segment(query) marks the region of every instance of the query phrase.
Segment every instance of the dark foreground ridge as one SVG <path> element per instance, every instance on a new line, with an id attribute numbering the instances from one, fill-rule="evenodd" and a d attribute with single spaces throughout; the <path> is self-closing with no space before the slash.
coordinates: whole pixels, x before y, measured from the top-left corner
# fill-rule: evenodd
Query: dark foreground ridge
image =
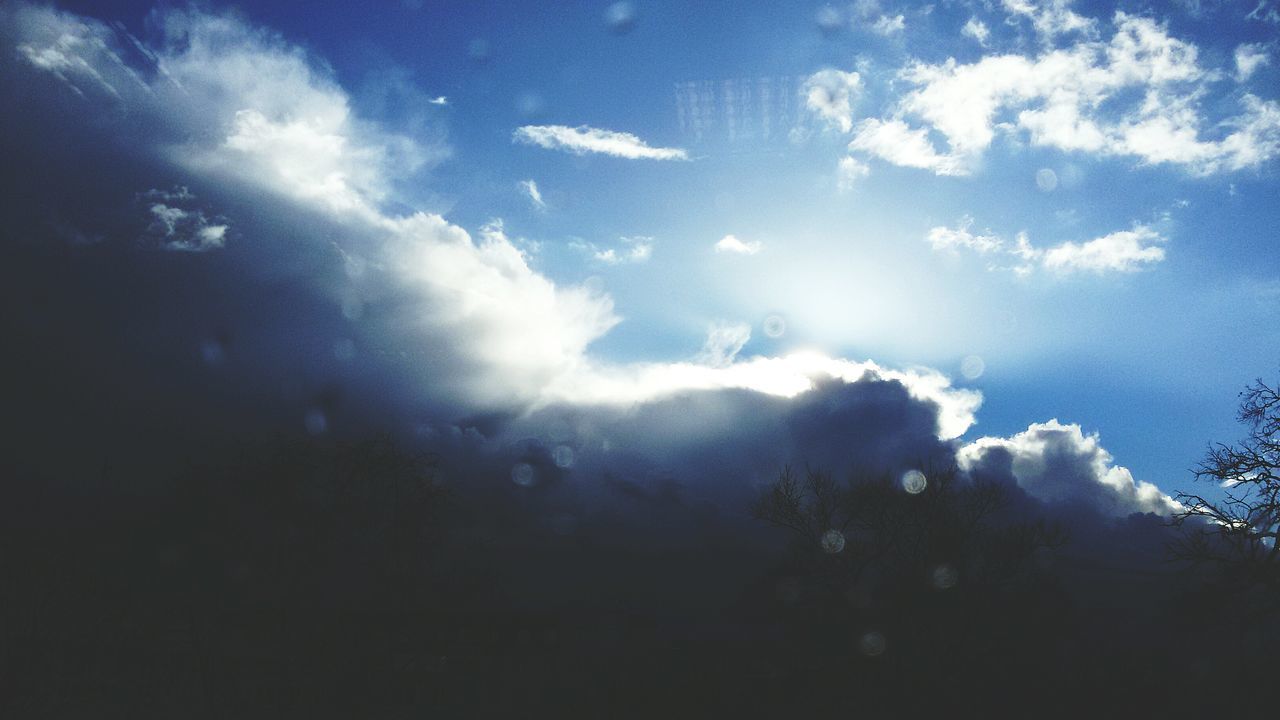
<path id="1" fill-rule="evenodd" d="M 863 716 L 1072 716 L 1102 707 L 1145 714 L 1264 707 L 1277 639 L 1274 605 L 1255 613 L 1221 593 L 1214 574 L 1167 561 L 1165 544 L 1180 531 L 1149 515 L 1083 529 L 1037 511 L 1013 490 L 934 468 L 928 488 L 912 495 L 881 476 L 847 481 L 787 468 L 747 512 L 681 502 L 679 487 L 632 487 L 589 509 L 573 493 L 476 478 L 441 479 L 436 457 L 404 451 L 394 440 L 326 441 L 281 436 L 213 454 L 153 478 L 120 478 L 110 471 L 79 481 L 30 475 L 6 481 L 3 515 L 3 717 L 643 717 L 772 716 L 840 712 Z"/>

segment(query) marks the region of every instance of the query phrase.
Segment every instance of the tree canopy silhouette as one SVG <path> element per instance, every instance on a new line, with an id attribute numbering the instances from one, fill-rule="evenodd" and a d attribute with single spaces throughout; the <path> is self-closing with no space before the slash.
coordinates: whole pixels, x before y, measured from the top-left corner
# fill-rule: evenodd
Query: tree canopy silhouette
<path id="1" fill-rule="evenodd" d="M 1173 549 L 1177 557 L 1208 569 L 1232 590 L 1230 597 L 1260 603 L 1259 609 L 1276 609 L 1280 604 L 1280 521 L 1280 385 L 1269 385 L 1258 379 L 1241 393 L 1237 419 L 1249 427 L 1246 439 L 1231 445 L 1220 443 L 1212 444 L 1195 470 L 1197 480 L 1214 483 L 1220 489 L 1218 493 L 1179 493 L 1175 498 L 1185 506 L 1173 520 L 1187 530 Z"/>

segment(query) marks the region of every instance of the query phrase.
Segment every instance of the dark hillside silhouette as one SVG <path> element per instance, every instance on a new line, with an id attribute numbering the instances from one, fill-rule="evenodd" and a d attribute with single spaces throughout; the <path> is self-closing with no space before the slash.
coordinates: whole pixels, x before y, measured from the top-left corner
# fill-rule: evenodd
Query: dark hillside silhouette
<path id="1" fill-rule="evenodd" d="M 1115 520 L 1056 509 L 1028 498 L 1018 487 L 970 477 L 952 465 L 928 464 L 919 477 L 881 473 L 839 480 L 818 470 L 783 469 L 748 508 L 689 501 L 684 483 L 601 476 L 590 502 L 567 482 L 527 489 L 477 463 L 474 474 L 458 471 L 462 459 L 410 451 L 405 441 L 383 436 L 361 441 L 279 435 L 217 447 L 159 477 L 104 476 L 78 483 L 35 475 L 6 480 L 0 547 L 3 717 L 405 717 L 428 712 L 435 717 L 707 717 L 846 711 L 893 718 L 956 711 L 1072 718 L 1102 703 L 1116 712 L 1208 712 L 1217 701 L 1211 694 L 1178 695 L 1176 684 L 1205 688 L 1234 682 L 1233 708 L 1257 708 L 1274 644 L 1275 614 L 1229 615 L 1204 601 L 1204 589 L 1238 588 L 1234 572 L 1178 571 L 1155 550 L 1175 530 L 1228 569 L 1270 551 L 1264 535 L 1252 551 L 1189 517 L 1180 530 L 1147 515 Z M 1229 661 L 1223 659 L 1222 638 L 1234 637 Z"/>

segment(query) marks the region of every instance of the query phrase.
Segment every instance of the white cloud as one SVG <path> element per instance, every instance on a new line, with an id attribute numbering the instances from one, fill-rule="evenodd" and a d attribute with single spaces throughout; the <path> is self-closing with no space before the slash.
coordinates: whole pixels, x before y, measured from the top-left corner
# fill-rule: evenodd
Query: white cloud
<path id="1" fill-rule="evenodd" d="M 579 241 L 573 242 L 573 247 L 587 253 L 595 260 L 611 265 L 642 263 L 650 259 L 653 248 L 653 238 L 645 236 L 620 237 L 618 243 L 615 247 L 601 247 L 593 243 Z"/>
<path id="2" fill-rule="evenodd" d="M 923 128 L 912 128 L 900 119 L 883 120 L 871 118 L 859 123 L 848 149 L 867 153 L 896 165 L 930 170 L 939 175 L 962 175 L 968 173 L 962 158 L 952 155 L 943 155 L 938 153 L 928 138 L 927 130 Z"/>
<path id="3" fill-rule="evenodd" d="M 177 137 L 158 148 L 167 159 L 191 171 L 238 180 L 340 215 L 359 213 L 369 220 L 378 217 L 377 206 L 388 198 L 392 185 L 443 153 L 354 117 L 348 95 L 333 80 L 325 67 L 271 33 L 251 28 L 234 16 L 209 14 L 193 10 L 168 10 L 156 16 L 164 38 L 154 52 L 157 74 L 151 79 L 146 96 L 130 98 L 130 112 L 154 115 Z"/>
<path id="4" fill-rule="evenodd" d="M 1145 265 L 1162 261 L 1165 256 L 1165 250 L 1157 244 L 1165 242 L 1165 238 L 1148 227 L 1139 225 L 1132 230 L 1115 232 L 1081 244 L 1066 242 L 1044 252 L 1042 262 L 1044 267 L 1055 271 L 1131 272 L 1139 269 Z"/>
<path id="5" fill-rule="evenodd" d="M 1168 240 L 1152 228 L 1138 224 L 1132 230 L 1118 231 L 1081 243 L 1068 241 L 1046 249 L 1034 247 L 1024 233 L 1019 233 L 1012 244 L 989 231 L 977 235 L 969 231 L 974 219 L 965 215 L 956 227 L 936 226 L 927 233 L 925 238 L 936 251 L 954 251 L 963 249 L 983 254 L 1003 254 L 1021 263 L 1012 267 L 991 266 L 991 269 L 1010 269 L 1020 274 L 1027 274 L 1037 267 L 1058 273 L 1087 272 L 1101 273 L 1114 272 L 1133 272 L 1165 259 L 1165 249 L 1159 245 Z"/>
<path id="6" fill-rule="evenodd" d="M 819 116 L 829 125 L 837 128 L 846 133 L 851 131 L 853 124 L 852 116 L 853 106 L 861 89 L 861 78 L 857 72 L 845 72 L 833 69 L 822 69 L 806 79 L 803 89 L 807 108 Z"/>
<path id="7" fill-rule="evenodd" d="M 749 255 L 753 255 L 759 253 L 763 248 L 763 243 L 759 241 L 743 241 L 731 234 L 725 236 L 715 243 L 714 247 L 715 253 L 729 253 Z"/>
<path id="8" fill-rule="evenodd" d="M 986 45 L 990 32 L 985 23 L 975 17 L 971 17 L 964 25 L 961 30 L 962 35 L 973 39 L 983 46 Z"/>
<path id="9" fill-rule="evenodd" d="M 868 165 L 851 156 L 845 156 L 838 161 L 837 168 L 837 187 L 840 192 L 847 192 L 852 190 L 858 182 L 870 174 L 870 169 Z"/>
<path id="10" fill-rule="evenodd" d="M 527 195 L 534 207 L 539 210 L 545 210 L 547 206 L 543 198 L 536 182 L 531 179 L 519 181 L 519 186 L 523 192 Z"/>
<path id="11" fill-rule="evenodd" d="M 350 137 L 342 131 L 343 117 L 271 120 L 256 109 L 244 109 L 236 113 L 232 131 L 221 148 L 205 156 L 206 161 L 220 164 L 238 173 L 252 172 L 303 200 L 316 201 L 338 212 L 370 210 L 370 202 L 381 195 L 380 178 L 352 158 L 347 146 Z"/>
<path id="12" fill-rule="evenodd" d="M 147 202 L 147 214 L 150 220 L 144 234 L 145 239 L 159 249 L 180 252 L 205 252 L 224 248 L 229 224 L 222 218 L 209 219 L 201 209 L 193 207 L 196 199 L 187 187 L 179 186 L 170 191 L 155 189 L 139 194 L 138 199 Z"/>
<path id="13" fill-rule="evenodd" d="M 436 215 L 418 213 L 407 217 L 385 218 L 378 223 L 388 233 L 376 257 L 390 272 L 390 276 L 370 278 L 369 282 L 392 282 L 405 288 L 411 299 L 396 324 L 398 333 L 417 334 L 428 348 L 447 341 L 450 354 L 471 365 L 473 374 L 456 378 L 468 402 L 482 406 L 500 406 L 536 400 L 543 386 L 579 365 L 588 345 L 618 323 L 611 298 L 585 286 L 558 286 L 529 267 L 524 255 L 499 229 L 489 225 L 478 243 L 469 234 Z"/>
<path id="14" fill-rule="evenodd" d="M 445 96 L 441 95 L 433 98 L 429 98 L 427 102 L 432 105 L 442 106 L 446 106 L 450 104 L 449 99 Z"/>
<path id="15" fill-rule="evenodd" d="M 1242 83 L 1247 81 L 1258 68 L 1270 64 L 1271 60 L 1264 47 L 1260 44 L 1244 44 L 1237 47 L 1234 53 L 1234 58 L 1236 70 L 1235 77 L 1236 81 Z"/>
<path id="16" fill-rule="evenodd" d="M 1029 20 L 1037 33 L 1049 40 L 1059 35 L 1073 32 L 1090 33 L 1096 29 L 1096 22 L 1092 19 L 1083 17 L 1070 9 L 1074 0 L 1003 0 L 1004 9 L 1015 17 L 1021 17 Z"/>
<path id="17" fill-rule="evenodd" d="M 161 248 L 167 250 L 189 252 L 203 252 L 223 248 L 226 232 L 230 227 L 226 224 L 210 223 L 201 211 L 190 211 L 160 203 L 150 205 L 149 211 L 153 219 L 148 229 L 149 233 L 157 237 Z"/>
<path id="18" fill-rule="evenodd" d="M 938 226 L 931 229 L 925 238 L 931 245 L 934 250 L 954 250 L 962 248 L 975 251 L 983 254 L 1002 249 L 1005 245 L 1001 239 L 993 235 L 988 230 L 986 234 L 973 234 L 968 231 L 973 223 L 973 218 L 965 215 L 961 220 L 957 228 L 948 228 L 944 226 Z"/>
<path id="19" fill-rule="evenodd" d="M 905 17 L 900 14 L 895 16 L 883 15 L 878 18 L 871 26 L 872 32 L 886 37 L 903 32 L 905 25 Z"/>
<path id="20" fill-rule="evenodd" d="M 871 379 L 880 379 L 901 382 L 911 397 L 933 403 L 938 407 L 938 436 L 944 440 L 959 437 L 971 427 L 982 401 L 982 394 L 975 390 L 954 388 L 946 375 L 931 369 L 892 370 L 884 368 L 871 361 L 860 362 L 830 357 L 814 352 L 800 352 L 781 357 L 754 357 L 736 360 L 728 366 L 716 368 L 699 363 L 637 363 L 620 366 L 594 366 L 589 372 L 569 377 L 547 387 L 544 397 L 550 402 L 626 405 L 694 390 L 745 389 L 781 397 L 793 397 L 812 390 L 818 382 L 834 380 L 850 383 Z"/>
<path id="21" fill-rule="evenodd" d="M 898 73 L 912 88 L 898 99 L 889 117 L 868 119 L 858 124 L 851 148 L 899 165 L 927 169 L 941 175 L 967 175 L 997 137 L 997 130 L 1025 134 L 1033 145 L 1105 156 L 1132 157 L 1143 163 L 1179 165 L 1198 175 L 1256 167 L 1280 154 L 1280 103 L 1246 94 L 1240 98 L 1240 114 L 1215 122 L 1205 117 L 1201 98 L 1222 74 L 1200 67 L 1196 45 L 1171 37 L 1164 26 L 1150 19 L 1116 12 L 1112 37 L 1106 43 L 1085 32 L 1067 48 L 1047 47 L 1039 56 L 988 55 L 975 62 L 962 64 L 951 58 L 941 64 L 913 63 Z M 1044 20 L 1046 27 L 1087 30 L 1061 2 L 1037 7 L 1019 1 L 1012 6 Z M 928 134 L 935 133 L 947 144 L 946 152 L 938 151 Z"/>
<path id="22" fill-rule="evenodd" d="M 1111 516 L 1126 516 L 1136 512 L 1169 515 L 1181 507 L 1152 483 L 1135 480 L 1128 468 L 1113 464 L 1113 457 L 1102 447 L 1097 433 L 1085 435 L 1078 424 L 1064 424 L 1054 419 L 1044 423 L 1031 424 L 1027 430 L 1008 438 L 984 437 L 962 447 L 957 455 L 961 468 L 967 471 L 997 471 L 992 466 L 1010 462 L 1008 469 L 1021 487 L 1031 495 L 1047 502 L 1079 502 Z"/>
<path id="23" fill-rule="evenodd" d="M 677 148 L 652 147 L 633 134 L 593 128 L 585 125 L 574 127 L 551 125 L 547 126 L 522 126 L 514 132 L 513 139 L 519 142 L 536 145 L 543 148 L 562 150 L 578 155 L 597 153 L 629 159 L 688 160 L 687 151 Z"/>
<path id="24" fill-rule="evenodd" d="M 878 0 L 858 0 L 851 5 L 851 19 L 855 27 L 860 25 L 864 26 L 872 32 L 884 36 L 888 36 L 902 32 L 905 27 L 905 19 L 903 15 L 891 15 L 883 11 Z"/>
<path id="25" fill-rule="evenodd" d="M 750 338 L 751 330 L 750 324 L 717 322 L 710 327 L 703 347 L 695 358 L 696 363 L 718 368 L 723 368 L 731 365 Z"/>

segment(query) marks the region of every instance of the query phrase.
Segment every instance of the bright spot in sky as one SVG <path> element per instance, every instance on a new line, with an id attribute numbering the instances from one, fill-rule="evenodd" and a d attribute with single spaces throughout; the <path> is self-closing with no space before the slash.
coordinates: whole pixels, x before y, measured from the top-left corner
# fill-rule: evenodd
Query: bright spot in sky
<path id="1" fill-rule="evenodd" d="M 981 377 L 985 371 L 985 362 L 980 356 L 974 355 L 969 355 L 962 360 L 960 368 L 962 376 L 969 380 L 975 380 Z"/>
<path id="2" fill-rule="evenodd" d="M 766 317 L 763 323 L 763 331 L 766 336 L 772 338 L 781 338 L 786 332 L 786 322 L 780 315 L 771 315 Z"/>
<path id="3" fill-rule="evenodd" d="M 905 491 L 910 494 L 915 495 L 924 491 L 927 486 L 927 481 L 926 477 L 921 471 L 912 469 L 908 471 L 902 476 L 901 481 L 902 486 Z"/>
<path id="4" fill-rule="evenodd" d="M 1035 180 L 1038 188 L 1046 193 L 1052 191 L 1058 186 L 1058 179 L 1057 175 L 1052 169 L 1046 168 L 1040 168 L 1035 175 Z"/>
<path id="5" fill-rule="evenodd" d="M 838 530 L 832 529 L 825 532 L 821 539 L 821 544 L 823 551 L 832 554 L 838 554 L 844 550 L 846 543 L 846 537 Z"/>

